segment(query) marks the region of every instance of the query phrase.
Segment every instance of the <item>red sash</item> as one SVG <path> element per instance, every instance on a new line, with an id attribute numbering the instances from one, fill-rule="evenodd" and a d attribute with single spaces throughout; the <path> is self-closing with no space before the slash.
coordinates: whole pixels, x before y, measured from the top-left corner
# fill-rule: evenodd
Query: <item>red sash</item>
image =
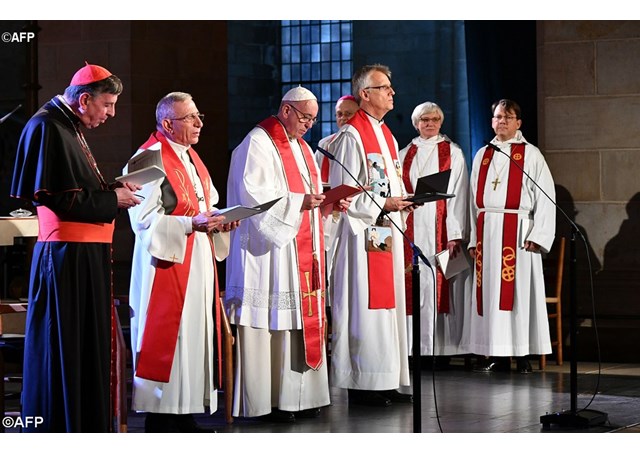
<path id="1" fill-rule="evenodd" d="M 187 245 L 183 264 L 168 261 L 158 260 L 147 312 L 147 317 L 136 368 L 136 376 L 160 382 L 169 382 L 189 276 L 194 238 L 193 232 L 187 238 Z M 177 204 L 171 215 L 182 216 L 193 216 L 198 214 L 199 210 L 198 202 L 193 185 L 182 162 L 161 133 L 155 132 L 141 148 L 146 149 L 160 142 L 163 163 L 169 183 L 176 194 Z M 216 339 L 214 343 L 219 385 L 222 374 L 220 353 L 221 347 L 220 313 L 221 307 L 219 295 L 217 272 L 213 258 L 215 280 L 214 297 L 214 315 L 216 326 Z M 195 167 L 204 190 L 206 205 L 210 204 L 209 196 L 210 176 L 205 166 L 194 150 L 190 148 L 189 155 Z M 213 243 L 210 242 L 214 258 Z"/>
<path id="2" fill-rule="evenodd" d="M 323 361 L 324 335 L 324 300 L 321 282 L 325 282 L 324 271 L 324 253 L 317 253 L 313 236 L 313 211 L 304 211 L 302 218 L 302 222 L 295 239 L 297 254 L 297 267 L 299 274 L 305 355 L 307 365 L 315 370 L 319 369 Z M 280 156 L 282 163 L 289 191 L 295 193 L 306 193 L 304 182 L 284 127 L 276 117 L 268 117 L 257 126 L 262 128 L 271 139 Z M 304 140 L 298 139 L 311 180 L 315 184 L 318 180 L 318 175 L 313 157 L 313 153 Z M 322 227 L 320 222 L 320 240 L 319 249 L 324 250 Z M 317 260 L 320 255 L 320 264 Z"/>
<path id="3" fill-rule="evenodd" d="M 63 221 L 54 211 L 42 205 L 37 207 L 38 221 L 38 242 L 53 242 L 57 241 L 66 242 L 99 243 L 107 243 L 111 244 L 114 230 L 114 222 L 108 223 L 91 223 L 85 222 Z"/>
<path id="4" fill-rule="evenodd" d="M 447 206 L 446 199 L 436 201 L 436 254 L 445 249 L 448 241 L 446 228 Z M 437 268 L 436 281 L 437 313 L 450 313 L 449 284 L 440 268 Z M 413 311 L 412 284 L 412 276 L 411 272 L 413 260 L 413 251 L 410 244 L 404 241 L 405 277 L 407 315 L 411 315 Z M 413 193 L 414 189 L 410 179 L 410 171 L 412 163 L 418 149 L 416 145 L 412 143 L 403 162 L 403 182 L 408 193 Z M 450 143 L 446 141 L 438 142 L 438 163 L 440 172 L 451 169 L 451 160 Z M 414 213 L 410 212 L 407 218 L 407 228 L 405 232 L 412 242 L 414 241 Z"/>
<path id="5" fill-rule="evenodd" d="M 389 252 L 367 252 L 368 268 L 369 309 L 395 309 L 395 299 L 393 261 L 393 255 Z M 381 148 L 367 114 L 362 110 L 358 110 L 354 116 L 348 121 L 359 133 L 364 148 L 365 160 L 367 154 L 382 154 Z M 381 126 L 385 140 L 393 161 L 398 163 L 398 157 L 393 136 L 389 128 L 383 122 Z M 387 168 L 383 169 L 388 178 Z"/>
<path id="6" fill-rule="evenodd" d="M 518 213 L 504 213 L 502 247 L 500 302 L 499 306 L 500 310 L 512 311 L 514 302 L 518 221 Z M 511 144 L 511 155 L 513 160 L 510 160 L 507 187 L 507 191 L 504 209 L 519 209 L 521 196 L 523 171 L 517 165 L 523 166 L 525 149 L 525 144 Z M 480 212 L 477 222 L 477 238 L 475 263 L 476 271 L 476 287 L 477 309 L 478 315 L 483 316 L 482 282 L 483 280 L 482 263 L 484 212 Z M 478 178 L 478 187 L 476 197 L 476 204 L 479 209 L 484 208 L 484 193 L 487 180 L 487 174 L 493 155 L 493 148 L 487 147 L 484 152 Z"/>

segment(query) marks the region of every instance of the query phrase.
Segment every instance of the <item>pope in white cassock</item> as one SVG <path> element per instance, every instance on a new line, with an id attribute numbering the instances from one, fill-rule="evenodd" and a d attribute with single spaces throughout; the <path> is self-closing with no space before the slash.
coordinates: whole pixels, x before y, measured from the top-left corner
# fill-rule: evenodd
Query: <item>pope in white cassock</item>
<path id="1" fill-rule="evenodd" d="M 478 364 L 475 370 L 489 372 L 508 368 L 508 357 L 517 357 L 517 370 L 522 373 L 531 372 L 531 366 L 525 356 L 551 353 L 551 349 L 546 305 L 541 252 L 549 252 L 555 235 L 554 181 L 545 160 L 539 149 L 526 141 L 519 129 L 522 123 L 520 108 L 515 101 L 504 99 L 493 104 L 492 126 L 497 136 L 490 143 L 503 152 L 497 152 L 491 145 L 479 150 L 474 159 L 471 176 L 471 234 L 469 247 L 475 259 L 475 271 L 470 321 L 464 334 L 463 347 L 472 353 L 491 357 L 486 362 Z"/>
<path id="2" fill-rule="evenodd" d="M 325 345 L 324 258 L 323 215 L 331 214 L 332 206 L 318 207 L 324 198 L 319 170 L 312 151 L 302 137 L 317 121 L 318 101 L 308 89 L 297 87 L 287 92 L 282 99 L 278 114 L 264 120 L 255 127 L 232 153 L 227 190 L 228 205 L 252 206 L 279 199 L 267 212 L 246 219 L 231 235 L 231 250 L 226 269 L 226 307 L 231 323 L 237 325 L 236 356 L 237 360 L 233 416 L 255 417 L 260 416 L 272 421 L 291 422 L 298 418 L 318 416 L 321 407 L 330 404 Z"/>
<path id="3" fill-rule="evenodd" d="M 199 432 L 205 430 L 196 424 L 191 414 L 204 412 L 207 405 L 212 413 L 217 410 L 217 390 L 220 382 L 220 305 L 215 259 L 223 259 L 228 251 L 228 233 L 237 223 L 223 224 L 225 218 L 211 214 L 219 200 L 207 169 L 191 145 L 198 143 L 203 117 L 188 93 L 173 92 L 160 99 L 156 109 L 157 129 L 141 147 L 136 155 L 148 150 L 148 159 L 164 169 L 166 177 L 144 184 L 140 193 L 141 203 L 129 211 L 135 241 L 130 288 L 130 304 L 132 308 L 131 335 L 134 369 L 132 410 L 147 412 L 144 429 L 148 432 Z"/>
<path id="4" fill-rule="evenodd" d="M 403 168 L 403 178 L 407 192 L 413 193 L 419 177 L 449 170 L 450 174 L 446 192 L 456 197 L 430 202 L 408 216 L 406 233 L 421 250 L 437 271 L 435 278 L 433 272 L 421 263 L 420 282 L 420 318 L 421 330 L 420 355 L 454 355 L 464 353 L 460 348 L 465 317 L 468 313 L 468 300 L 471 294 L 471 267 L 447 279 L 440 268 L 435 267 L 435 254 L 445 251 L 452 260 L 455 256 L 466 261 L 463 250 L 469 236 L 469 208 L 468 201 L 469 179 L 464 156 L 460 147 L 440 133 L 445 114 L 436 103 L 425 102 L 415 107 L 411 117 L 413 125 L 420 135 L 399 153 Z M 405 244 L 405 277 L 407 285 L 407 325 L 409 348 L 412 344 L 413 303 L 412 298 L 412 270 L 413 250 Z M 434 341 L 434 309 L 436 312 Z M 434 298 L 434 283 L 436 287 Z"/>
<path id="5" fill-rule="evenodd" d="M 411 395 L 396 390 L 410 385 L 406 328 L 403 247 L 402 234 L 382 214 L 383 208 L 400 228 L 404 228 L 403 211 L 412 211 L 412 203 L 403 200 L 405 193 L 403 189 L 397 143 L 383 119 L 386 113 L 393 109 L 393 89 L 390 82 L 391 71 L 381 64 L 362 67 L 353 77 L 353 92 L 361 108 L 340 131 L 330 147 L 336 158 L 347 168 L 348 172 L 333 161 L 330 167 L 330 186 L 335 187 L 341 184 L 356 185 L 349 173 L 355 176 L 363 186 L 371 186 L 371 195 L 375 201 L 363 194 L 358 195 L 336 226 L 335 252 L 329 286 L 332 291 L 332 350 L 331 385 L 348 389 L 349 403 L 373 406 L 387 406 L 395 402 L 412 402 Z M 377 247 L 371 241 L 372 234 L 378 236 Z"/>

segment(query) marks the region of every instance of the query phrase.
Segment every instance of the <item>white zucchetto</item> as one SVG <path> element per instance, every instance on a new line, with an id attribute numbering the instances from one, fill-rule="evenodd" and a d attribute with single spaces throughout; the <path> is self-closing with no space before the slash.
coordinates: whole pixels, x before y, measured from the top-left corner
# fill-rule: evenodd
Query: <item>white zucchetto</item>
<path id="1" fill-rule="evenodd" d="M 283 96 L 282 101 L 291 101 L 289 102 L 300 101 L 317 100 L 316 96 L 309 90 L 301 86 L 299 86 L 291 89 Z"/>

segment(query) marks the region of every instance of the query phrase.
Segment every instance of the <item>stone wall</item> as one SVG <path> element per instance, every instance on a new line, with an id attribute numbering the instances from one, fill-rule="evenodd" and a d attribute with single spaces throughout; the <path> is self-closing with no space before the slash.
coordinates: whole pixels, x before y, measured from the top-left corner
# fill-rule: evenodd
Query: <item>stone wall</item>
<path id="1" fill-rule="evenodd" d="M 640 249 L 636 239 L 640 224 L 640 79 L 637 75 L 640 64 L 640 21 L 542 21 L 538 24 L 539 126 L 539 141 L 560 191 L 558 199 L 589 241 L 590 249 L 586 252 L 582 241 L 577 241 L 578 291 L 578 312 L 581 324 L 578 347 L 582 358 L 594 361 L 597 357 L 586 255 L 592 256 L 596 317 L 603 361 L 640 361 L 640 279 Z M 566 230 L 566 222 L 559 219 L 559 230 Z M 568 313 L 568 301 L 565 297 L 564 312 Z"/>

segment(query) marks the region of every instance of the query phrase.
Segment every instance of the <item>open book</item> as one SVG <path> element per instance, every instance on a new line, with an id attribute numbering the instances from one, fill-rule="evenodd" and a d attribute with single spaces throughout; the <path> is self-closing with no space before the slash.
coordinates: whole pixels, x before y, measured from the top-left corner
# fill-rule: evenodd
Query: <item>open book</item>
<path id="1" fill-rule="evenodd" d="M 470 268 L 471 264 L 471 260 L 466 251 L 464 248 L 457 254 L 455 258 L 451 258 L 447 248 L 435 255 L 436 260 L 446 279 L 449 279 L 458 274 Z"/>
<path id="2" fill-rule="evenodd" d="M 420 204 L 436 201 L 442 199 L 451 198 L 456 195 L 446 193 L 448 186 L 451 171 L 450 169 L 441 172 L 421 177 L 417 181 L 414 195 L 404 200 Z"/>
<path id="3" fill-rule="evenodd" d="M 332 204 L 340 200 L 356 194 L 362 191 L 362 189 L 357 187 L 350 186 L 345 184 L 343 184 L 336 187 L 323 192 L 326 198 L 323 201 L 320 206 L 324 206 L 328 204 Z"/>
<path id="4" fill-rule="evenodd" d="M 265 212 L 281 199 L 283 197 L 279 197 L 266 203 L 252 207 L 247 207 L 239 205 L 234 206 L 218 210 L 213 212 L 214 215 L 224 215 L 225 219 L 225 223 L 228 223 L 240 220 Z"/>
<path id="5" fill-rule="evenodd" d="M 115 181 L 124 182 L 128 182 L 136 184 L 143 185 L 149 182 L 165 177 L 166 174 L 163 168 L 161 154 L 159 150 L 147 149 L 134 156 L 128 161 L 127 168 L 127 174 L 117 177 Z"/>

